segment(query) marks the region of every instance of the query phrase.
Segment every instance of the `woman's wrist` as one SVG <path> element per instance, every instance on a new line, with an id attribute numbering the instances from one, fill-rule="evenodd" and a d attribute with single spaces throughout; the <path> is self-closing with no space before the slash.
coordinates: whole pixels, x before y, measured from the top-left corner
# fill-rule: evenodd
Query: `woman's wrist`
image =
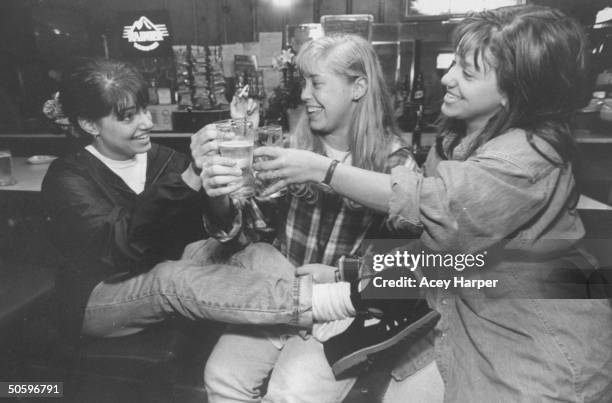
<path id="1" fill-rule="evenodd" d="M 189 167 L 197 176 L 201 175 L 202 171 L 202 169 L 197 167 L 196 163 L 193 157 L 191 157 L 191 159 Z"/>
<path id="2" fill-rule="evenodd" d="M 313 174 L 313 178 L 312 178 L 314 182 L 323 182 L 327 174 L 329 167 L 333 163 L 333 159 L 320 155 L 319 155 L 313 167 L 314 169 L 312 170 Z"/>
<path id="3" fill-rule="evenodd" d="M 180 175 L 184 183 L 195 191 L 200 191 L 202 188 L 202 183 L 201 178 L 197 175 L 192 167 L 192 164 Z"/>

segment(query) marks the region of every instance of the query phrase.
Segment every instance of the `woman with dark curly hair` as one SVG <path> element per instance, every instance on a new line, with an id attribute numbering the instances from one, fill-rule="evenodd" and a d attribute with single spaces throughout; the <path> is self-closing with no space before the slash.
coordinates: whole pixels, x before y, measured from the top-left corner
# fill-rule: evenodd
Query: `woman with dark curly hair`
<path id="1" fill-rule="evenodd" d="M 344 163 L 337 166 L 329 183 L 337 193 L 378 211 L 389 212 L 392 221 L 410 223 L 423 229 L 415 253 L 425 249 L 434 253 L 466 254 L 489 251 L 484 268 L 460 273 L 462 278 L 497 281 L 498 287 L 483 291 L 462 287 L 425 290 L 431 306 L 442 315 L 433 334 L 434 348 L 429 354 L 430 364 L 415 372 L 415 359 L 396 369 L 387 394 L 387 401 L 468 402 L 612 402 L 612 310 L 608 299 L 590 299 L 585 279 L 594 271 L 593 260 L 578 245 L 585 232 L 576 208 L 578 195 L 573 169 L 576 153 L 568 124 L 574 110 L 581 106 L 581 92 L 586 86 L 586 39 L 580 25 L 557 10 L 533 5 L 485 11 L 466 17 L 458 26 L 455 36 L 455 62 L 441 79 L 446 90 L 441 109 L 443 120 L 437 146 L 431 149 L 421 173 L 398 166 L 389 174 L 362 169 Z M 288 157 L 273 149 L 261 149 L 255 153 L 277 158 L 257 164 L 261 178 L 281 178 L 269 192 L 290 184 L 318 180 L 326 171 L 332 159 L 306 151 L 293 150 Z M 419 276 L 453 280 L 454 270 L 420 269 Z M 363 327 L 337 337 L 345 341 L 357 338 L 368 331 Z M 421 352 L 417 363 L 427 359 Z"/>

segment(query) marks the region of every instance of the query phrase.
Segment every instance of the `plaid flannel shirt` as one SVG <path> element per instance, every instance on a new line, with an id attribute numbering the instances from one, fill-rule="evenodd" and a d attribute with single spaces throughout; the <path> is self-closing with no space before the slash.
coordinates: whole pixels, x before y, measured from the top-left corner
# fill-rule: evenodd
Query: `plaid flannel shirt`
<path id="1" fill-rule="evenodd" d="M 314 183 L 290 186 L 289 192 L 283 197 L 270 202 L 251 199 L 238 208 L 230 231 L 222 231 L 208 217 L 204 217 L 205 226 L 210 235 L 222 242 L 237 242 L 243 245 L 259 241 L 271 241 L 295 267 L 311 263 L 318 263 L 335 266 L 341 256 L 358 254 L 363 240 L 367 237 L 375 237 L 383 231 L 403 231 L 408 239 L 416 236 L 412 230 L 393 228 L 386 215 L 375 212 L 335 193 L 326 191 Z M 388 158 L 385 165 L 385 173 L 397 166 L 405 166 L 414 170 L 418 169 L 409 149 L 398 145 Z"/>

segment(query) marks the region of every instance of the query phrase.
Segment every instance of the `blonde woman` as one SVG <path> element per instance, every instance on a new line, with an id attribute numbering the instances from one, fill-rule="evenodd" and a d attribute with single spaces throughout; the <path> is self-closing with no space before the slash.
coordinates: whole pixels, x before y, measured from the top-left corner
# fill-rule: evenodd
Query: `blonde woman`
<path id="1" fill-rule="evenodd" d="M 403 165 L 413 170 L 415 164 L 394 128 L 390 101 L 376 54 L 368 42 L 357 36 L 322 37 L 304 45 L 297 57 L 297 63 L 304 80 L 301 97 L 305 105 L 305 114 L 301 119 L 290 149 L 275 149 L 277 158 L 289 159 L 298 151 L 326 159 L 329 165 L 320 176 L 289 188 L 286 196 L 278 201 L 272 217 L 264 217 L 270 222 L 274 218 L 277 232 L 273 244 L 302 273 L 311 273 L 317 279 L 332 278 L 340 257 L 358 253 L 366 235 L 378 235 L 384 230 L 394 230 L 393 226 L 387 226 L 386 215 L 367 208 L 337 194 L 328 185 L 337 166 L 352 166 L 387 174 L 392 167 Z M 332 402 L 341 401 L 354 382 L 353 378 L 337 381 L 324 355 L 321 340 L 329 327 L 314 327 L 315 337 L 285 328 L 258 328 L 232 327 L 221 337 L 207 364 L 205 380 L 210 402 L 245 401 L 293 401 Z M 219 158 L 204 164 L 202 177 L 205 190 L 210 197 L 217 197 L 217 206 L 226 206 L 226 210 L 220 209 L 217 217 L 226 217 L 227 229 L 214 231 L 209 221 L 209 230 L 221 241 L 236 240 L 244 235 L 242 221 L 231 213 L 227 197 L 239 172 Z M 313 287 L 313 316 L 318 319 L 339 319 L 356 314 L 348 293 L 349 283 L 335 283 L 327 287 Z M 201 140 L 205 148 L 215 148 L 213 136 Z M 403 237 L 413 237 L 415 228 L 404 229 Z M 267 395 L 262 395 L 262 386 L 268 377 Z M 349 320 L 338 324 L 342 331 L 350 324 Z M 262 203 L 261 210 L 268 211 Z"/>

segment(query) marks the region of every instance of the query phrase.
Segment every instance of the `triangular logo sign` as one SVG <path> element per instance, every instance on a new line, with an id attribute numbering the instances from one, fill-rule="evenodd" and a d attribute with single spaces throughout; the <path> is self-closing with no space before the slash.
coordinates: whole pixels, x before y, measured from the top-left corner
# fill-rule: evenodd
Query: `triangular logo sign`
<path id="1" fill-rule="evenodd" d="M 159 47 L 159 43 L 164 40 L 164 37 L 169 36 L 168 30 L 166 24 L 155 24 L 145 16 L 142 16 L 132 24 L 124 27 L 122 37 L 128 39 L 136 49 L 147 52 L 155 49 Z"/>

